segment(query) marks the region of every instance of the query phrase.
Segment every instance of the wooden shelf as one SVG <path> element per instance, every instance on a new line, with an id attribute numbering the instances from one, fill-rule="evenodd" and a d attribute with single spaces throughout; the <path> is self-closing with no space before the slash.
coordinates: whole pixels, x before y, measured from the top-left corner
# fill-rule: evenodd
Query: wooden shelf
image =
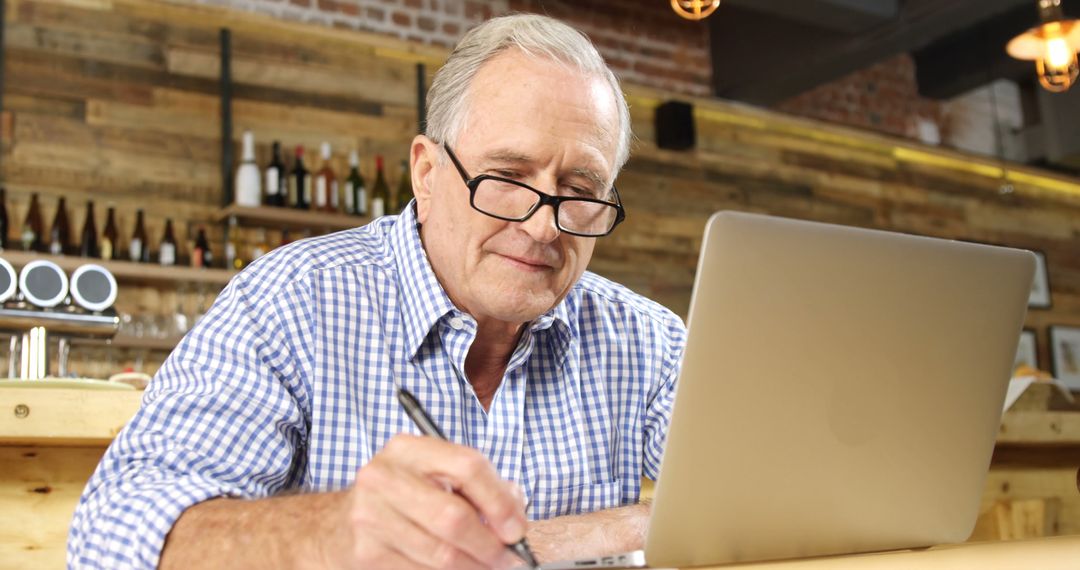
<path id="1" fill-rule="evenodd" d="M 72 343 L 78 345 L 91 345 L 103 347 L 108 346 L 119 349 L 131 349 L 138 350 L 142 349 L 156 351 L 172 351 L 182 338 L 182 336 L 171 336 L 162 338 L 152 337 L 138 337 L 128 334 L 119 334 L 108 340 L 104 339 L 72 338 Z"/>
<path id="2" fill-rule="evenodd" d="M 5 388 L 0 388 L 0 445 L 84 446 L 107 446 L 139 408 L 142 391 L 105 391 L 70 389 Z"/>
<path id="3" fill-rule="evenodd" d="M 259 207 L 250 207 L 240 206 L 233 204 L 219 211 L 217 215 L 217 221 L 225 221 L 230 216 L 236 216 L 241 225 L 261 225 L 269 227 L 284 229 L 315 229 L 331 231 L 349 229 L 363 225 L 369 222 L 371 218 L 351 215 L 288 208 L 263 206 Z"/>
<path id="4" fill-rule="evenodd" d="M 205 268 L 196 268 L 180 266 L 165 266 L 149 263 L 136 263 L 128 261 L 109 261 L 98 259 L 7 250 L 0 253 L 1 257 L 13 264 L 17 269 L 35 259 L 43 259 L 55 262 L 66 272 L 74 271 L 77 267 L 91 263 L 103 266 L 113 274 L 119 283 L 174 283 L 178 282 L 201 283 L 224 286 L 237 273 L 233 270 Z"/>

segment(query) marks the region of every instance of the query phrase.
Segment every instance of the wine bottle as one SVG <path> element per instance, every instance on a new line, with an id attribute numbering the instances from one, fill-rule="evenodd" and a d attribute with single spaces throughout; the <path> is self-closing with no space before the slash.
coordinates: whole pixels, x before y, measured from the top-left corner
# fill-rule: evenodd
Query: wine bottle
<path id="1" fill-rule="evenodd" d="M 352 150 L 349 157 L 350 171 L 345 183 L 346 191 L 346 213 L 362 216 L 367 216 L 367 194 L 364 180 L 359 171 L 359 159 L 357 150 Z"/>
<path id="2" fill-rule="evenodd" d="M 149 246 L 144 223 L 144 213 L 142 209 L 138 209 L 136 224 L 129 245 L 129 257 L 131 261 L 136 262 L 148 263 L 150 261 Z"/>
<path id="3" fill-rule="evenodd" d="M 407 160 L 401 160 L 399 174 L 399 182 L 397 190 L 397 205 L 394 211 L 400 214 L 414 197 L 411 183 L 409 166 Z"/>
<path id="4" fill-rule="evenodd" d="M 119 259 L 119 250 L 118 233 L 115 221 L 115 207 L 108 207 L 107 212 L 106 224 L 103 231 L 101 243 L 101 258 L 104 260 L 112 260 Z"/>
<path id="5" fill-rule="evenodd" d="M 58 199 L 57 208 L 49 235 L 49 253 L 56 255 L 71 254 L 70 235 L 70 226 L 66 210 L 66 198 L 62 196 Z"/>
<path id="6" fill-rule="evenodd" d="M 279 141 L 274 141 L 272 147 L 272 158 L 264 172 L 265 176 L 265 201 L 266 205 L 280 207 L 286 205 L 286 197 L 288 181 L 285 165 L 281 157 L 281 145 Z"/>
<path id="7" fill-rule="evenodd" d="M 374 219 L 385 215 L 387 206 L 389 205 L 389 188 L 385 177 L 383 159 L 382 155 L 376 155 L 376 179 L 372 190 L 371 215 Z"/>
<path id="8" fill-rule="evenodd" d="M 293 240 L 290 235 L 289 230 L 285 229 L 281 231 L 281 238 L 278 246 L 284 246 L 292 242 Z"/>
<path id="9" fill-rule="evenodd" d="M 228 238 L 226 242 L 226 268 L 237 270 L 243 269 L 246 263 L 242 255 L 242 245 L 240 240 L 238 224 L 235 216 L 228 217 Z"/>
<path id="10" fill-rule="evenodd" d="M 295 202 L 291 205 L 298 209 L 309 209 L 311 202 L 311 177 L 308 170 L 304 167 L 303 158 L 304 150 L 303 146 L 296 146 L 295 159 L 293 169 L 290 178 L 290 197 L 295 196 Z"/>
<path id="11" fill-rule="evenodd" d="M 95 258 L 99 256 L 98 239 L 94 217 L 94 206 L 93 201 L 87 201 L 86 216 L 84 221 L 79 253 L 80 257 L 90 257 Z"/>
<path id="12" fill-rule="evenodd" d="M 254 207 L 261 205 L 260 171 L 255 161 L 255 151 L 253 135 L 252 131 L 244 131 L 242 141 L 242 160 L 236 172 L 235 185 L 235 203 L 241 206 Z"/>
<path id="13" fill-rule="evenodd" d="M 203 227 L 199 227 L 191 258 L 191 266 L 198 268 L 205 268 L 212 267 L 213 263 L 213 256 Z"/>
<path id="14" fill-rule="evenodd" d="M 251 255 L 252 262 L 260 257 L 269 251 L 269 246 L 267 242 L 267 234 L 265 228 L 258 228 L 256 232 L 256 241 L 252 248 Z"/>
<path id="15" fill-rule="evenodd" d="M 6 189 L 2 186 L 0 186 L 0 251 L 8 249 L 9 245 L 8 237 L 9 227 L 9 221 L 6 203 Z"/>
<path id="16" fill-rule="evenodd" d="M 331 148 L 329 142 L 323 142 L 321 146 L 321 153 L 322 165 L 315 179 L 315 203 L 312 207 L 312 209 L 332 212 L 336 210 L 337 179 L 330 164 L 331 154 Z"/>
<path id="17" fill-rule="evenodd" d="M 25 218 L 21 235 L 21 242 L 24 250 L 42 252 L 46 251 L 42 233 L 43 228 L 39 203 L 37 193 L 33 193 L 31 197 L 31 202 Z"/>
<path id="18" fill-rule="evenodd" d="M 176 264 L 177 249 L 177 245 L 173 231 L 173 227 L 171 219 L 166 219 L 166 223 L 164 232 L 159 249 L 159 264 L 166 266 L 171 266 Z"/>

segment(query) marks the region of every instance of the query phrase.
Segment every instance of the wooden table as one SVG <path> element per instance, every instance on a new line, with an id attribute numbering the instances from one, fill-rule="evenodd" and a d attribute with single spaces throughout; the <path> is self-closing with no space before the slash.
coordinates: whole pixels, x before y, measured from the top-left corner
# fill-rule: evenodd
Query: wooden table
<path id="1" fill-rule="evenodd" d="M 85 484 L 109 442 L 138 408 L 141 392 L 100 392 L 73 390 L 44 390 L 9 388 L 0 391 L 0 568 L 64 568 L 66 532 L 75 506 Z M 986 482 L 978 539 L 1020 538 L 1045 534 L 1080 535 L 1080 499 L 1075 480 L 1080 447 L 1080 412 L 1048 412 L 1029 409 L 1006 413 L 993 467 Z M 1080 568 L 1080 539 L 1073 537 L 1060 541 L 1013 542 L 987 545 L 937 548 L 927 551 L 853 556 L 822 560 L 743 566 L 750 568 L 849 568 L 851 564 L 873 564 L 885 568 L 919 568 L 938 563 L 965 568 Z M 1065 551 L 1074 552 L 1071 566 L 1054 566 L 1053 558 Z M 983 562 L 982 552 L 1012 563 Z M 1015 562 L 1028 555 L 1037 557 L 1020 563 Z"/>

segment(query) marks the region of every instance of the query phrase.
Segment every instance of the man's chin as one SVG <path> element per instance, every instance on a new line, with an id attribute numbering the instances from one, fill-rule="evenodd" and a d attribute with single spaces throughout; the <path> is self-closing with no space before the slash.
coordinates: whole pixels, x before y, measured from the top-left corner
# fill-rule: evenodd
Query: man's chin
<path id="1" fill-rule="evenodd" d="M 536 296 L 524 297 L 520 295 L 512 295 L 497 299 L 489 299 L 487 311 L 490 316 L 500 321 L 516 323 L 523 323 L 531 321 L 546 313 L 555 305 L 556 299 L 548 295 L 541 297 Z"/>

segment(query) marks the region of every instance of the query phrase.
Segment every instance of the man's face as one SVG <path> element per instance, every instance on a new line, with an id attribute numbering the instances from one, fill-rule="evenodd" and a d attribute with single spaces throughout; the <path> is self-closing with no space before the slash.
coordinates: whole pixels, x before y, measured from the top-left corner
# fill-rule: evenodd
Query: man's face
<path id="1" fill-rule="evenodd" d="M 475 76 L 469 92 L 469 114 L 453 150 L 471 178 L 485 173 L 519 180 L 548 194 L 566 194 L 569 186 L 611 185 L 618 142 L 618 107 L 611 87 L 600 77 L 586 77 L 550 61 L 533 59 L 511 49 L 487 62 Z M 595 239 L 562 234 L 556 227 L 552 207 L 542 207 L 525 222 L 509 222 L 492 218 L 473 209 L 469 203 L 469 191 L 455 168 L 438 146 L 422 136 L 413 141 L 413 169 L 423 242 L 434 271 L 455 305 L 482 321 L 492 320 L 518 324 L 534 319 L 560 302 L 584 271 L 592 255 Z"/>

